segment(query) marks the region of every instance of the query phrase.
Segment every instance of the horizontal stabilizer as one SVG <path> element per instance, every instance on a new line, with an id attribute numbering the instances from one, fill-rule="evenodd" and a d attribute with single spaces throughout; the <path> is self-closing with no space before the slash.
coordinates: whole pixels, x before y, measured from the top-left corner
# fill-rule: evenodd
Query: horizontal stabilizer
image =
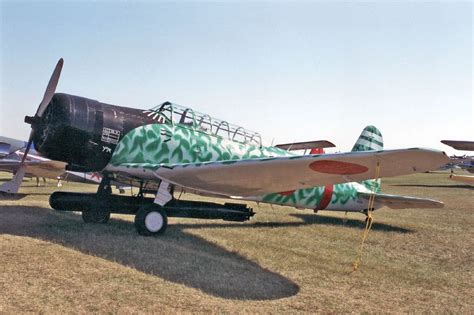
<path id="1" fill-rule="evenodd" d="M 387 206 L 392 209 L 422 208 L 444 208 L 444 203 L 435 200 L 422 198 L 401 196 L 398 195 L 380 194 L 377 193 L 375 199 L 375 207 Z M 359 197 L 364 199 L 369 200 L 371 193 L 359 193 Z"/>
<path id="2" fill-rule="evenodd" d="M 441 140 L 442 143 L 452 147 L 457 150 L 474 151 L 474 141 L 468 141 L 448 140 Z"/>
<path id="3" fill-rule="evenodd" d="M 322 148 L 335 147 L 335 146 L 332 142 L 325 140 L 316 140 L 318 141 L 297 142 L 293 143 L 281 144 L 276 145 L 275 147 L 285 150 L 291 151 L 296 150 L 302 150 L 318 148 Z"/>

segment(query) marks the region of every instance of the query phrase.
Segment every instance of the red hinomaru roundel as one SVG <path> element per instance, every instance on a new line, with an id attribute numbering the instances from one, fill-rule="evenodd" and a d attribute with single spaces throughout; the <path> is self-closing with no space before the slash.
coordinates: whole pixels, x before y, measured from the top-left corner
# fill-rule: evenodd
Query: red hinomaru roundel
<path id="1" fill-rule="evenodd" d="M 329 174 L 348 175 L 364 173 L 364 172 L 368 171 L 368 168 L 362 165 L 352 163 L 336 161 L 326 160 L 313 161 L 309 166 L 311 170 L 318 172 Z"/>

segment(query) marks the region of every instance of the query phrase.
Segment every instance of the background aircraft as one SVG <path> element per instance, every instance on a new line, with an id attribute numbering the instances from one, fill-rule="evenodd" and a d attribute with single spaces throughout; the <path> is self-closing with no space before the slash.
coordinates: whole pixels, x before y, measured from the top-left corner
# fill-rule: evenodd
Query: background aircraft
<path id="1" fill-rule="evenodd" d="M 264 202 L 275 202 L 264 197 L 277 193 L 281 195 L 297 192 L 298 196 L 310 189 L 315 193 L 325 187 L 350 182 L 362 182 L 366 190 L 358 191 L 359 211 L 367 211 L 368 202 L 364 200 L 371 188 L 377 191 L 377 182 L 365 180 L 428 171 L 439 167 L 449 160 L 443 152 L 425 149 L 382 150 L 381 136 L 376 128 L 370 127 L 364 130 L 352 152 L 337 154 L 322 154 L 301 155 L 275 147 L 263 147 L 259 134 L 180 106 L 167 102 L 146 111 L 106 104 L 86 98 L 65 94 L 55 93 L 63 63 L 62 58 L 56 66 L 43 98 L 34 117 L 25 117 L 25 121 L 31 125 L 32 129 L 22 164 L 33 142 L 39 152 L 51 159 L 66 162 L 68 170 L 88 172 L 100 171 L 104 176 L 96 194 L 57 192 L 51 195 L 50 202 L 53 209 L 72 211 L 81 211 L 85 222 L 107 222 L 111 213 L 135 214 L 135 227 L 140 234 L 147 235 L 162 234 L 166 229 L 168 216 L 204 218 L 217 218 L 239 221 L 248 220 L 254 213 L 244 204 L 227 203 L 223 205 L 207 202 L 185 201 L 174 198 L 174 191 L 184 190 L 223 198 L 254 200 L 259 197 Z M 110 179 L 126 182 L 131 181 L 141 187 L 137 198 L 111 195 Z M 321 207 L 322 200 L 338 198 L 338 191 L 344 196 L 355 194 L 356 190 L 341 185 L 341 190 L 337 189 L 320 197 L 314 195 L 314 203 Z M 155 199 L 144 198 L 143 193 L 150 185 L 157 190 Z M 386 203 L 396 200 L 386 195 Z"/>
<path id="2" fill-rule="evenodd" d="M 441 140 L 441 142 L 447 145 L 452 147 L 457 150 L 474 151 L 474 141 L 470 141 L 448 140 Z M 472 157 L 464 157 L 456 161 L 455 165 L 461 168 L 465 169 L 471 173 L 474 173 L 474 161 Z M 456 175 L 453 173 L 449 176 L 452 180 L 461 182 L 469 184 L 474 184 L 474 176 Z"/>
<path id="3" fill-rule="evenodd" d="M 27 146 L 27 142 L 11 138 L 0 136 L 0 158 L 3 158 L 17 151 L 26 147 Z"/>
<path id="4" fill-rule="evenodd" d="M 24 150 L 27 146 L 27 142 L 15 139 L 0 136 L 0 171 L 10 172 L 16 175 L 13 179 L 0 185 L 0 192 L 3 192 L 12 194 L 17 193 L 22 182 L 24 176 L 29 177 L 38 177 L 49 178 L 58 180 L 58 186 L 61 186 L 61 180 L 98 184 L 102 181 L 102 176 L 98 172 L 92 173 L 65 171 L 66 163 L 45 158 L 38 154 L 34 148 L 31 148 L 27 157 L 22 164 L 22 159 L 24 155 Z"/>

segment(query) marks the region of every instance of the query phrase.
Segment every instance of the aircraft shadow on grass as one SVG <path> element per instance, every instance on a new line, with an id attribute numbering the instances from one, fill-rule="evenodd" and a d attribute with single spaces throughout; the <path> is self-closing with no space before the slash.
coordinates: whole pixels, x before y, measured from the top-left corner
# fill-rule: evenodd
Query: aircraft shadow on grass
<path id="1" fill-rule="evenodd" d="M 361 229 L 365 229 L 366 225 L 364 220 L 347 219 L 344 223 L 341 218 L 335 217 L 315 215 L 301 214 L 293 214 L 292 216 L 302 219 L 307 224 L 318 224 L 329 225 L 342 226 Z M 371 230 L 385 232 L 410 233 L 414 233 L 414 231 L 406 228 L 400 227 L 378 222 L 376 218 L 375 218 L 372 225 Z"/>
<path id="2" fill-rule="evenodd" d="M 296 295 L 299 291 L 299 285 L 281 275 L 261 267 L 257 264 L 239 255 L 184 231 L 184 227 L 179 224 L 171 225 L 166 234 L 159 237 L 144 237 L 137 235 L 132 222 L 112 218 L 108 225 L 99 225 L 83 224 L 80 216 L 74 213 L 62 213 L 39 207 L 0 206 L 0 233 L 30 237 L 52 242 L 134 268 L 142 272 L 156 276 L 169 281 L 197 289 L 211 295 L 227 299 L 254 300 L 274 300 Z"/>
<path id="3" fill-rule="evenodd" d="M 0 233 L 31 237 L 60 244 L 77 250 L 134 268 L 142 272 L 153 275 L 172 282 L 182 284 L 221 298 L 247 300 L 274 300 L 296 295 L 300 291 L 297 284 L 281 275 L 261 267 L 257 263 L 185 231 L 190 229 L 211 228 L 256 228 L 269 227 L 273 228 L 310 225 L 335 225 L 361 229 L 365 226 L 363 221 L 350 219 L 345 223 L 339 218 L 307 214 L 291 214 L 301 222 L 272 222 L 249 224 L 228 223 L 172 224 L 165 235 L 158 237 L 144 237 L 137 235 L 132 222 L 114 218 L 106 225 L 84 224 L 79 214 L 55 212 L 45 208 L 20 206 L 0 206 Z M 375 223 L 372 229 L 380 231 L 408 233 L 414 231 L 381 223 Z"/>
<path id="4" fill-rule="evenodd" d="M 331 225 L 343 227 L 347 227 L 361 229 L 365 229 L 365 221 L 363 220 L 349 219 L 345 222 L 339 217 L 324 216 L 311 214 L 290 214 L 290 216 L 303 220 L 300 222 L 256 222 L 252 224 L 243 224 L 241 225 L 229 223 L 215 223 L 193 224 L 176 224 L 172 227 L 191 228 L 257 228 L 268 227 L 272 228 L 287 227 L 295 227 L 307 225 Z M 406 233 L 414 233 L 413 230 L 382 223 L 375 221 L 374 222 L 371 229 L 375 231 Z"/>

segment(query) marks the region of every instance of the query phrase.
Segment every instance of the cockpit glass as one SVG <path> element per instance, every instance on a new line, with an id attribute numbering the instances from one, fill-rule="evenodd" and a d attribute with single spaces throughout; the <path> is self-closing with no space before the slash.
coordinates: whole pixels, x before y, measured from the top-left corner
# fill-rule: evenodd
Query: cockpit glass
<path id="1" fill-rule="evenodd" d="M 241 143 L 250 144 L 261 146 L 261 136 L 257 133 L 236 125 L 231 124 L 227 122 L 193 110 L 170 102 L 165 102 L 145 112 L 148 116 L 161 123 L 166 123 L 186 125 L 187 126 L 205 133 L 214 135 Z"/>

